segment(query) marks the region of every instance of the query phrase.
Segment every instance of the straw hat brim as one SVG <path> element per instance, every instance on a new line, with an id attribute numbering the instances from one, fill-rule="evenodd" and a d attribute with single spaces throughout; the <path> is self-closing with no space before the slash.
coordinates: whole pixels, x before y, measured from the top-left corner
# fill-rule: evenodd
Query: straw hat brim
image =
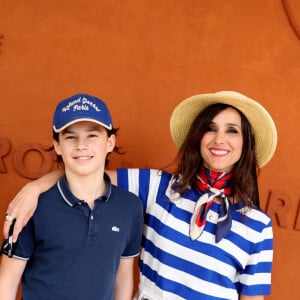
<path id="1" fill-rule="evenodd" d="M 179 103 L 172 113 L 170 120 L 170 126 L 171 136 L 178 149 L 182 145 L 191 126 L 191 125 L 198 114 L 205 108 L 210 105 L 217 103 L 222 103 L 230 105 L 236 108 L 243 113 L 248 120 L 252 127 L 256 145 L 256 156 L 258 167 L 262 167 L 268 163 L 274 154 L 277 146 L 277 132 L 275 124 L 272 118 L 265 108 L 261 104 L 246 96 L 237 92 L 229 91 L 220 91 L 220 92 L 196 95 L 188 98 Z"/>

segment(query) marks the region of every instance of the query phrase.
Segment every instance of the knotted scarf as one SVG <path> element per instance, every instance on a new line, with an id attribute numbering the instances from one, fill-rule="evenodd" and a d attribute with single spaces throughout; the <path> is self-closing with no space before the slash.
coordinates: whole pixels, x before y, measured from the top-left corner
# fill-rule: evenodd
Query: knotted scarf
<path id="1" fill-rule="evenodd" d="M 214 198 L 219 197 L 221 200 L 218 213 L 219 213 L 217 224 L 216 235 L 216 241 L 217 243 L 230 231 L 231 227 L 232 219 L 232 215 L 230 207 L 230 202 L 227 196 L 229 196 L 231 192 L 231 188 L 232 182 L 231 183 L 232 173 L 220 172 L 213 171 L 203 167 L 200 172 L 196 184 L 202 194 L 198 200 L 195 206 L 193 214 L 191 218 L 190 225 L 190 236 L 192 240 L 196 239 L 200 236 L 203 231 L 206 222 L 207 214 L 214 200 Z"/>

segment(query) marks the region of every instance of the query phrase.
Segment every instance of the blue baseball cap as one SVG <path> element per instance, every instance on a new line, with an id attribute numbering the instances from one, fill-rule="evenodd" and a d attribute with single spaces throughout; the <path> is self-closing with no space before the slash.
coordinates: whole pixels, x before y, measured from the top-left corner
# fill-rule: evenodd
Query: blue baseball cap
<path id="1" fill-rule="evenodd" d="M 57 133 L 63 130 L 70 125 L 80 121 L 89 121 L 94 122 L 104 127 L 109 130 L 113 129 L 112 121 L 109 110 L 106 105 L 102 100 L 90 95 L 86 94 L 77 94 L 59 102 L 56 108 L 53 119 L 53 130 Z"/>

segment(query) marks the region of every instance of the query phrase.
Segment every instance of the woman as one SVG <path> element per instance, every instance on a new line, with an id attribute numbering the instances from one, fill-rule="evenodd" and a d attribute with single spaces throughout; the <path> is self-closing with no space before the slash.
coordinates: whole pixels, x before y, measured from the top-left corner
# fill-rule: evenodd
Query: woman
<path id="1" fill-rule="evenodd" d="M 173 174 L 163 171 L 144 169 L 118 169 L 117 174 L 110 172 L 111 177 L 120 187 L 130 190 L 142 199 L 145 213 L 143 239 L 140 260 L 140 281 L 136 299 L 212 299 L 225 299 L 260 300 L 270 293 L 273 244 L 272 223 L 270 217 L 259 209 L 259 196 L 257 184 L 257 171 L 271 159 L 275 151 L 277 140 L 277 132 L 271 116 L 259 103 L 239 93 L 226 91 L 215 93 L 192 96 L 179 104 L 172 113 L 170 124 L 172 137 L 179 150 L 174 162 L 175 168 Z M 7 211 L 9 215 L 17 218 L 16 235 L 34 208 L 36 200 L 29 201 L 33 194 L 48 188 L 61 175 L 56 172 L 27 185 L 10 205 Z M 7 236 L 9 221 L 5 225 L 4 232 Z"/>

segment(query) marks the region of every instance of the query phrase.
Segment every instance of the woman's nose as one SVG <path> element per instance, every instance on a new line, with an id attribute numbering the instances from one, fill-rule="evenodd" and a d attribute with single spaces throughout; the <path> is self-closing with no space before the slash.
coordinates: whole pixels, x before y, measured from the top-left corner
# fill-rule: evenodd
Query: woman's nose
<path id="1" fill-rule="evenodd" d="M 216 143 L 224 143 L 225 139 L 225 135 L 224 132 L 220 131 L 217 131 L 216 134 L 215 139 Z"/>

